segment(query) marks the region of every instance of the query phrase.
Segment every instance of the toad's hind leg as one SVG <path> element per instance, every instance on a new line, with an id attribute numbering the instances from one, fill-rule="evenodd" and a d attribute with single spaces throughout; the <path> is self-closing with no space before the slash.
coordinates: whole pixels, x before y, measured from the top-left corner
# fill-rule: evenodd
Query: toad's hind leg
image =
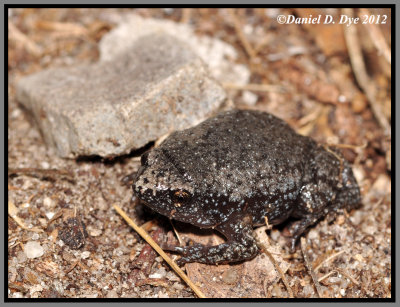
<path id="1" fill-rule="evenodd" d="M 334 198 L 334 194 L 330 184 L 321 182 L 318 184 L 309 184 L 303 187 L 298 199 L 296 208 L 291 215 L 301 219 L 291 224 L 289 230 L 292 236 L 291 241 L 290 250 L 293 254 L 295 250 L 295 246 L 298 239 L 306 230 L 309 227 L 317 222 L 321 218 L 329 213 L 330 206 Z"/>
<path id="2" fill-rule="evenodd" d="M 217 226 L 216 229 L 220 232 L 227 238 L 227 242 L 214 246 L 207 246 L 199 244 L 193 246 L 183 247 L 176 246 L 172 247 L 167 247 L 166 249 L 177 252 L 183 256 L 176 262 L 180 265 L 189 262 L 196 262 L 212 264 L 234 262 L 252 258 L 257 254 L 258 250 L 255 239 L 252 235 L 252 224 L 250 216 L 239 217 L 239 214 L 236 218 Z"/>

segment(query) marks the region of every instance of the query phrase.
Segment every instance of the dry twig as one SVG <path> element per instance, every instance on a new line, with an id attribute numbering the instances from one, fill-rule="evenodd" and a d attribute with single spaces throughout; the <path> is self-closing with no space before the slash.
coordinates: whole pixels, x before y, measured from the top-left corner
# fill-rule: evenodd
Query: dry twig
<path id="1" fill-rule="evenodd" d="M 342 269 L 337 268 L 329 272 L 323 276 L 318 279 L 318 282 L 320 282 L 332 275 L 335 274 L 335 273 L 344 275 L 346 277 L 357 286 L 359 286 L 360 285 L 358 281 L 352 276 L 344 270 Z"/>
<path id="2" fill-rule="evenodd" d="M 327 146 L 332 147 L 342 148 L 355 149 L 364 149 L 366 148 L 368 144 L 367 141 L 364 141 L 364 143 L 360 145 L 346 144 L 338 143 L 340 144 L 332 143 L 326 143 Z"/>
<path id="3" fill-rule="evenodd" d="M 242 30 L 243 26 L 240 21 L 236 14 L 234 9 L 229 9 L 228 11 L 232 18 L 234 25 L 234 27 L 240 41 L 244 48 L 246 52 L 249 56 L 251 60 L 255 58 L 256 58 L 257 55 L 254 49 L 249 42 Z"/>
<path id="4" fill-rule="evenodd" d="M 378 25 L 376 24 L 367 22 L 362 24 L 365 26 L 370 37 L 377 50 L 383 55 L 388 63 L 391 64 L 391 51 Z M 364 8 L 360 8 L 359 11 L 359 15 L 360 17 L 364 15 L 370 15 L 368 9 Z"/>
<path id="5" fill-rule="evenodd" d="M 313 269 L 314 271 L 318 271 L 319 268 L 326 263 L 337 257 L 345 252 L 345 250 L 342 250 L 338 252 L 333 254 L 328 257 L 314 268 Z"/>
<path id="6" fill-rule="evenodd" d="M 330 276 L 338 272 L 335 270 L 333 270 L 329 272 L 318 279 L 318 282 L 320 282 L 324 280 Z"/>
<path id="7" fill-rule="evenodd" d="M 290 298 L 294 298 L 293 292 L 287 280 L 285 275 L 281 269 L 279 265 L 273 256 L 269 251 L 265 245 L 264 243 L 259 242 L 260 247 L 261 245 L 262 250 L 269 258 L 273 264 L 278 273 L 279 273 L 284 284 L 287 289 L 288 293 Z"/>
<path id="8" fill-rule="evenodd" d="M 36 56 L 38 56 L 42 54 L 42 49 L 34 42 L 27 36 L 23 33 L 10 21 L 8 22 L 9 34 L 9 38 L 17 42 L 21 43 L 21 45 L 25 47 L 29 52 Z"/>
<path id="9" fill-rule="evenodd" d="M 67 274 L 73 270 L 78 264 L 80 260 L 76 260 L 71 266 L 70 264 L 70 267 L 66 269 L 65 274 Z"/>
<path id="10" fill-rule="evenodd" d="M 61 179 L 65 179 L 72 182 L 74 181 L 74 176 L 71 172 L 67 170 L 51 169 L 29 168 L 9 168 L 8 171 L 8 176 L 13 175 L 23 175 L 30 176 L 38 178 L 42 178 L 46 179 L 47 178 L 53 180 Z"/>
<path id="11" fill-rule="evenodd" d="M 83 26 L 77 23 L 63 22 L 49 21 L 41 20 L 36 23 L 36 27 L 39 29 L 49 31 L 62 32 L 66 33 L 70 36 L 84 36 L 88 34 L 88 30 Z"/>
<path id="12" fill-rule="evenodd" d="M 30 228 L 26 226 L 22 220 L 17 216 L 19 209 L 15 206 L 13 202 L 9 201 L 8 204 L 8 213 L 20 227 L 26 230 L 35 232 L 39 233 L 43 232 L 43 229 L 36 228 L 34 227 Z"/>
<path id="13" fill-rule="evenodd" d="M 301 248 L 303 255 L 303 259 L 304 257 L 305 264 L 311 276 L 314 283 L 315 287 L 317 291 L 318 297 L 323 297 L 321 287 L 318 281 L 318 279 L 313 269 L 307 254 L 306 249 L 306 245 L 305 238 L 303 237 L 301 237 Z"/>
<path id="14" fill-rule="evenodd" d="M 189 22 L 191 18 L 192 13 L 192 9 L 190 8 L 185 8 L 183 9 L 182 10 L 182 16 L 180 22 L 183 23 L 189 23 Z"/>
<path id="15" fill-rule="evenodd" d="M 336 270 L 340 273 L 348 278 L 357 286 L 359 286 L 360 285 L 358 281 L 346 271 L 343 269 L 337 268 Z"/>
<path id="16" fill-rule="evenodd" d="M 170 218 L 169 220 L 171 225 L 178 241 L 180 246 L 183 246 L 184 245 L 183 241 L 180 236 L 174 225 L 173 221 Z"/>
<path id="17" fill-rule="evenodd" d="M 201 291 L 188 277 L 178 266 L 159 246 L 144 230 L 133 222 L 120 207 L 115 204 L 114 203 L 113 207 L 138 234 L 150 245 L 154 248 L 159 255 L 172 267 L 175 271 L 192 289 L 199 298 L 205 298 L 205 295 Z"/>
<path id="18" fill-rule="evenodd" d="M 377 91 L 376 87 L 369 77 L 367 73 L 358 37 L 357 30 L 355 26 L 349 27 L 344 27 L 344 31 L 347 48 L 349 53 L 350 59 L 354 74 L 358 83 L 364 92 L 370 104 L 372 110 L 376 118 L 381 126 L 384 130 L 385 135 L 391 136 L 391 129 L 387 119 L 382 111 L 381 106 L 376 99 L 376 95 Z M 345 8 L 342 12 L 349 17 L 353 17 L 353 9 Z"/>
<path id="19" fill-rule="evenodd" d="M 268 219 L 266 216 L 265 219 L 266 226 L 261 227 L 256 230 L 258 231 L 255 231 L 255 237 L 257 241 L 257 244 L 262 251 L 268 256 L 270 260 L 273 264 L 276 270 L 279 274 L 285 286 L 286 287 L 290 298 L 294 298 L 293 292 L 288 282 L 284 273 L 280 267 L 278 263 L 273 256 L 273 253 L 270 252 L 267 245 L 262 241 L 266 240 L 269 246 L 268 235 L 267 237 L 266 235 L 264 239 L 260 234 L 261 232 L 265 234 L 265 231 L 270 229 L 273 227 L 268 223 Z"/>

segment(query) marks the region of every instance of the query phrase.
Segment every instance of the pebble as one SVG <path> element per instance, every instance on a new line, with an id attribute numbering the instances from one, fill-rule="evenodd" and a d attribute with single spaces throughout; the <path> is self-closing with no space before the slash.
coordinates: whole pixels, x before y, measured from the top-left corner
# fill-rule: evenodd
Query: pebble
<path id="1" fill-rule="evenodd" d="M 27 259 L 27 257 L 25 253 L 21 251 L 17 253 L 17 257 L 18 263 L 24 263 Z"/>
<path id="2" fill-rule="evenodd" d="M 362 231 L 367 234 L 372 236 L 376 235 L 376 233 L 378 230 L 378 228 L 376 224 L 371 221 L 367 220 L 361 226 L 361 231 Z"/>
<path id="3" fill-rule="evenodd" d="M 50 163 L 46 161 L 42 161 L 44 162 L 41 162 L 41 167 L 44 169 L 49 169 L 50 167 Z"/>
<path id="4" fill-rule="evenodd" d="M 89 235 L 94 237 L 99 236 L 102 234 L 102 230 L 101 229 L 97 229 L 90 227 L 88 227 L 88 231 Z"/>
<path id="5" fill-rule="evenodd" d="M 385 174 L 380 174 L 376 180 L 375 181 L 372 187 L 372 190 L 375 190 L 377 194 L 378 193 L 382 195 L 390 195 L 391 193 L 391 189 L 390 178 Z"/>
<path id="6" fill-rule="evenodd" d="M 116 291 L 114 290 L 110 290 L 106 295 L 107 298 L 118 298 L 118 295 Z"/>
<path id="7" fill-rule="evenodd" d="M 166 276 L 166 271 L 164 267 L 160 267 L 157 271 L 152 274 L 149 275 L 149 278 L 154 278 L 158 279 L 163 278 Z"/>
<path id="8" fill-rule="evenodd" d="M 55 214 L 54 212 L 48 211 L 50 212 L 46 212 L 45 214 L 48 220 L 51 220 Z"/>
<path id="9" fill-rule="evenodd" d="M 368 103 L 366 97 L 361 93 L 357 93 L 353 98 L 351 101 L 351 105 L 352 109 L 355 113 L 360 113 L 365 110 L 365 109 L 368 105 Z"/>
<path id="10" fill-rule="evenodd" d="M 81 258 L 84 259 L 88 258 L 90 256 L 90 252 L 89 251 L 85 251 L 81 253 Z"/>
<path id="11" fill-rule="evenodd" d="M 40 257 L 44 254 L 44 250 L 42 246 L 36 241 L 30 241 L 26 243 L 24 247 L 24 251 L 27 257 L 28 258 L 33 259 L 31 258 L 36 258 Z"/>
<path id="12" fill-rule="evenodd" d="M 29 288 L 29 292 L 31 297 L 38 297 L 38 293 L 36 292 L 40 292 L 43 291 L 43 287 L 40 285 L 35 285 Z"/>
<path id="13" fill-rule="evenodd" d="M 365 261 L 362 255 L 360 254 L 356 254 L 352 257 L 355 257 L 353 258 L 359 261 L 359 262 L 364 263 Z"/>
<path id="14" fill-rule="evenodd" d="M 311 229 L 308 234 L 307 236 L 309 238 L 307 239 L 314 240 L 319 238 L 319 234 L 317 230 L 313 229 Z"/>
<path id="15" fill-rule="evenodd" d="M 169 297 L 168 293 L 164 292 L 160 290 L 157 295 L 156 297 L 159 298 L 169 298 Z"/>
<path id="16" fill-rule="evenodd" d="M 253 106 L 257 103 L 258 97 L 259 96 L 253 93 L 254 92 L 247 91 L 243 91 L 242 95 L 242 99 L 244 103 L 248 105 Z"/>
<path id="17" fill-rule="evenodd" d="M 236 269 L 232 268 L 228 269 L 222 274 L 222 281 L 227 284 L 234 284 L 238 281 L 239 277 Z"/>
<path id="18" fill-rule="evenodd" d="M 52 208 L 56 206 L 54 205 L 56 205 L 54 200 L 53 199 L 49 197 L 45 197 L 43 200 L 43 205 L 48 208 Z"/>

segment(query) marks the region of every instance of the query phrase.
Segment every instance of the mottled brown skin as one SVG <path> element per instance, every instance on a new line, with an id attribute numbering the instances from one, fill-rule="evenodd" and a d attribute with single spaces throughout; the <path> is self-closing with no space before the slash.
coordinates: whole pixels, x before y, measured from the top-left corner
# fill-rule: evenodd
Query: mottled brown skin
<path id="1" fill-rule="evenodd" d="M 134 193 L 148 206 L 162 215 L 203 228 L 214 228 L 228 239 L 225 243 L 215 246 L 196 245 L 185 247 L 174 246 L 168 248 L 181 254 L 180 265 L 186 262 L 219 263 L 234 262 L 254 257 L 258 250 L 252 231 L 253 226 L 264 225 L 266 216 L 270 224 L 278 224 L 291 217 L 298 219 L 289 227 L 292 235 L 291 246 L 293 251 L 296 241 L 307 228 L 329 213 L 337 211 L 342 208 L 352 208 L 360 202 L 359 188 L 348 163 L 332 150 L 327 150 L 310 138 L 297 134 L 286 123 L 270 114 L 257 111 L 232 110 L 209 119 L 195 127 L 173 133 L 161 145 L 142 156 L 142 165 L 137 174 L 133 187 Z"/>

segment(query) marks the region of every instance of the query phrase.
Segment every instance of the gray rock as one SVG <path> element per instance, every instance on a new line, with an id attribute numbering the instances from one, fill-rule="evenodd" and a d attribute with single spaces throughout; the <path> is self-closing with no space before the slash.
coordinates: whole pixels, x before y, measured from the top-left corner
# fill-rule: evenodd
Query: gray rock
<path id="1" fill-rule="evenodd" d="M 110 157 L 128 153 L 169 132 L 182 129 L 195 125 L 215 112 L 226 99 L 226 95 L 222 87 L 210 76 L 204 62 L 182 42 L 168 35 L 154 34 L 142 37 L 128 50 L 112 60 L 75 67 L 50 69 L 22 78 L 17 85 L 17 98 L 33 115 L 41 130 L 47 144 L 55 148 L 60 156 L 73 158 L 78 156 L 97 155 L 104 157 Z"/>

